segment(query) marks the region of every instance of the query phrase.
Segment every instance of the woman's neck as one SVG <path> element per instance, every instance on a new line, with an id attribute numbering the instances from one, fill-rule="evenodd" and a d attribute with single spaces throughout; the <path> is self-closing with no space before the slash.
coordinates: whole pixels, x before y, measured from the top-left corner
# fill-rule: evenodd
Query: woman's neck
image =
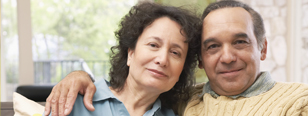
<path id="1" fill-rule="evenodd" d="M 150 110 L 152 107 L 154 103 L 161 93 L 152 90 L 135 83 L 135 81 L 131 81 L 128 77 L 123 88 L 121 91 L 118 91 L 110 87 L 111 90 L 114 95 L 124 104 L 130 115 L 141 115 L 141 116 L 146 113 L 146 111 Z"/>

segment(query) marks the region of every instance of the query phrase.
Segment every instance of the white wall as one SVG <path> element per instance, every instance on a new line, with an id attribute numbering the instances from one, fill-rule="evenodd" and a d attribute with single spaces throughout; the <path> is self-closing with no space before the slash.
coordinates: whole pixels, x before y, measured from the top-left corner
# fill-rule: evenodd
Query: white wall
<path id="1" fill-rule="evenodd" d="M 29 0 L 17 0 L 17 22 L 18 28 L 19 48 L 19 85 L 30 85 L 34 84 L 34 76 L 32 52 L 32 37 L 31 18 L 31 1 Z"/>
<path id="2" fill-rule="evenodd" d="M 276 81 L 290 82 L 303 82 L 308 83 L 308 60 L 304 60 L 308 58 L 308 47 L 304 48 L 303 45 L 305 42 L 301 35 L 308 35 L 304 34 L 302 24 L 308 21 L 308 14 L 306 13 L 308 9 L 308 5 L 307 0 L 239 0 L 248 4 L 258 12 L 260 13 L 264 20 L 266 35 L 268 42 L 268 52 L 267 57 L 265 61 L 261 62 L 261 70 L 271 72 L 272 76 Z M 307 17 L 306 21 L 302 21 L 303 17 Z M 308 30 L 308 24 L 306 24 L 306 30 Z M 305 43 L 308 44 L 308 38 Z M 302 9 L 303 6 L 306 10 Z M 308 31 L 304 32 L 308 33 Z"/>

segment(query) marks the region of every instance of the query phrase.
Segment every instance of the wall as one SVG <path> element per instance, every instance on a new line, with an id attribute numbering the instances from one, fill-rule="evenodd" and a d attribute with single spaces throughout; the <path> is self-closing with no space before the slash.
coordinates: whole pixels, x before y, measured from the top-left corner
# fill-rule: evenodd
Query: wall
<path id="1" fill-rule="evenodd" d="M 278 81 L 287 81 L 286 75 L 286 68 L 287 50 L 286 37 L 287 37 L 286 33 L 287 29 L 286 16 L 287 15 L 286 0 L 244 0 L 242 1 L 248 4 L 261 14 L 264 20 L 265 27 L 267 40 L 268 42 L 268 49 L 267 56 L 266 60 L 261 63 L 261 70 L 265 70 L 271 72 L 273 78 Z"/>
<path id="2" fill-rule="evenodd" d="M 308 57 L 308 11 L 307 13 L 308 9 L 308 0 L 303 0 L 302 3 L 302 19 L 301 24 L 302 22 L 302 28 L 301 26 L 302 30 L 302 37 L 301 37 L 303 45 L 302 48 L 301 53 L 302 51 L 302 60 L 301 58 L 302 64 L 301 69 L 303 73 L 302 74 L 302 81 L 306 83 L 308 83 L 308 59 L 307 61 Z"/>
<path id="3" fill-rule="evenodd" d="M 261 14 L 264 20 L 266 35 L 268 42 L 268 50 L 267 59 L 261 63 L 261 70 L 270 71 L 273 78 L 277 81 L 281 81 L 285 82 L 289 81 L 302 82 L 308 83 L 308 59 L 308 50 L 308 13 L 304 11 L 308 11 L 308 0 L 251 0 L 240 0 L 248 4 L 258 12 Z"/>

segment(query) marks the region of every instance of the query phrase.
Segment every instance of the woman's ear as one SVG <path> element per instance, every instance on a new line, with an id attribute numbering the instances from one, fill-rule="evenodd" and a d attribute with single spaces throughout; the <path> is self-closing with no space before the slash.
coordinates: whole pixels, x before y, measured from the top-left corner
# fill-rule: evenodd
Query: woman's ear
<path id="1" fill-rule="evenodd" d="M 131 50 L 129 47 L 128 51 L 127 62 L 127 66 L 130 66 L 132 59 L 134 51 L 135 50 Z"/>
<path id="2" fill-rule="evenodd" d="M 198 67 L 201 69 L 205 68 L 203 67 L 201 57 L 199 57 L 198 60 Z"/>
<path id="3" fill-rule="evenodd" d="M 261 52 L 261 55 L 260 60 L 262 60 L 262 61 L 266 59 L 267 51 L 267 39 L 265 38 Z"/>

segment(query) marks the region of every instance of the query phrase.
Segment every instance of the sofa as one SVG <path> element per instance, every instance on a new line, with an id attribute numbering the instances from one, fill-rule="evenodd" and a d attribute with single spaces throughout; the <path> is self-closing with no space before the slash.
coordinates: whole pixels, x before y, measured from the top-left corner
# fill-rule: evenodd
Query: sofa
<path id="1" fill-rule="evenodd" d="M 15 111 L 14 113 L 14 111 L 13 102 L 1 102 L 1 116 L 14 116 Z M 45 104 L 45 102 L 36 102 L 39 104 L 43 107 Z"/>
<path id="2" fill-rule="evenodd" d="M 43 109 L 45 104 L 45 101 L 50 93 L 54 85 L 26 85 L 22 86 L 18 86 L 15 93 L 13 95 L 13 102 L 1 102 L 1 116 L 16 116 L 23 115 L 21 116 L 27 115 L 31 116 L 34 114 L 39 114 L 43 113 Z"/>

